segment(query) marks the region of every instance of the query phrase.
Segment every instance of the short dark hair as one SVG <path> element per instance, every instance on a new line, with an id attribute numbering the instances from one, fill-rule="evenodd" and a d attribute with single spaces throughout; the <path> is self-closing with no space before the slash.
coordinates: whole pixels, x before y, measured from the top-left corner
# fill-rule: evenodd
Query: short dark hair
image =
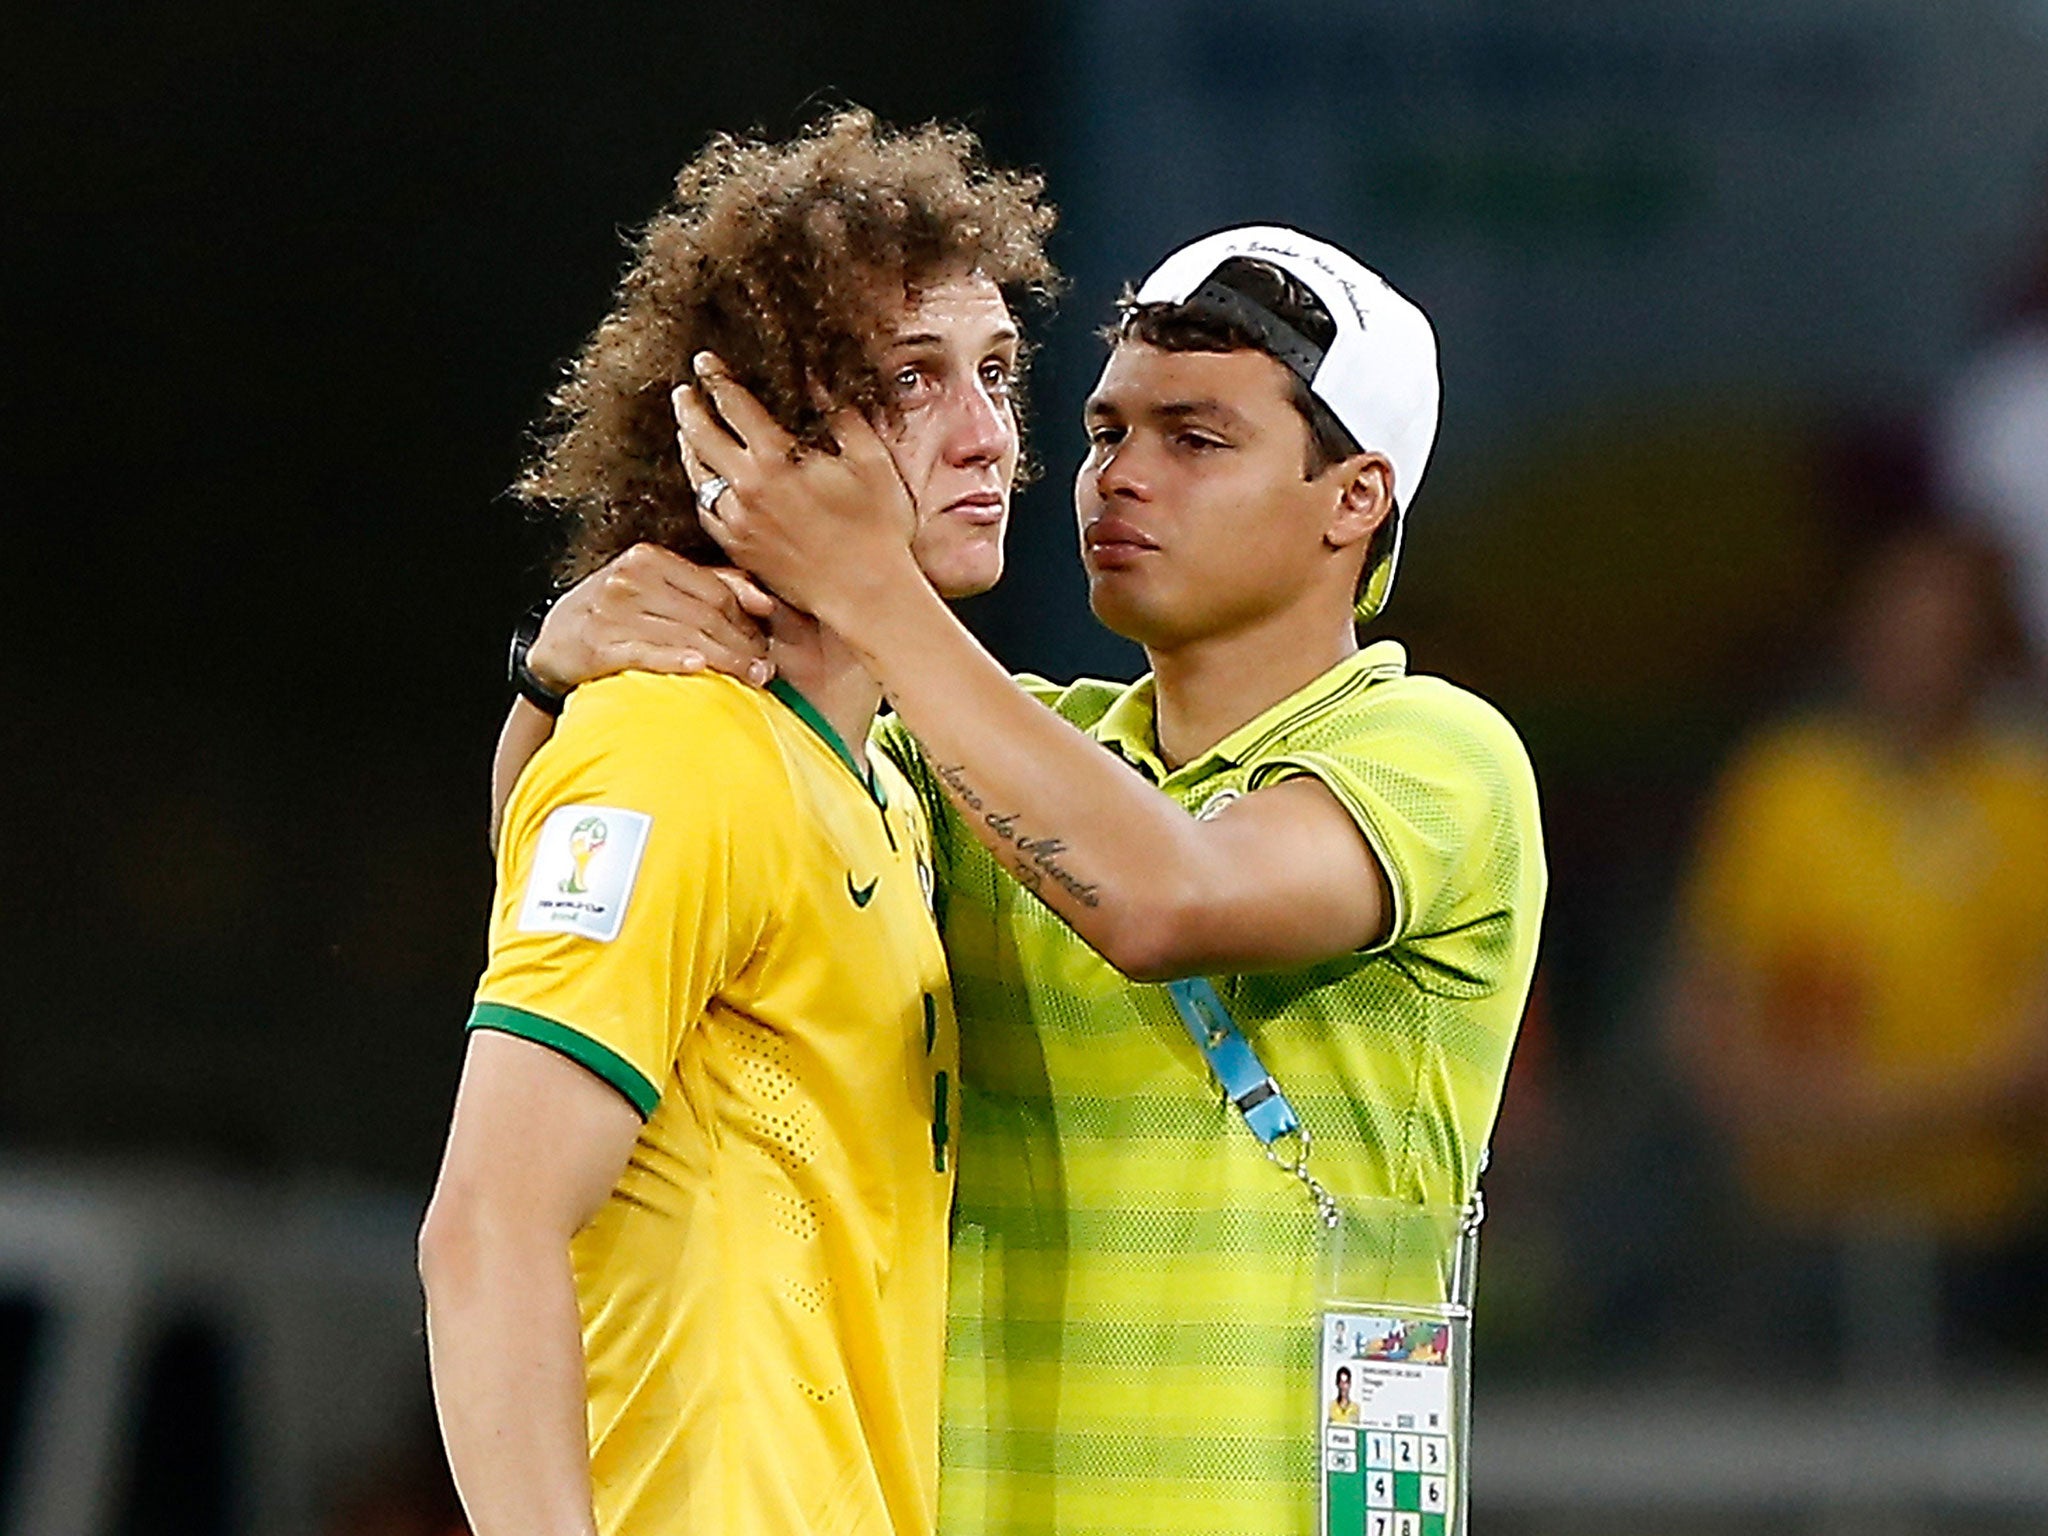
<path id="1" fill-rule="evenodd" d="M 1140 304 L 1128 285 L 1118 300 L 1116 321 L 1102 334 L 1112 344 L 1131 340 L 1169 351 L 1222 352 L 1253 349 L 1274 356 L 1265 338 L 1245 325 L 1191 302 Z M 1211 279 L 1238 292 L 1322 349 L 1327 349 L 1336 338 L 1337 325 L 1323 301 L 1306 285 L 1272 262 L 1235 256 L 1219 265 Z M 1353 435 L 1292 368 L 1287 368 L 1291 401 L 1308 427 L 1309 442 L 1302 473 L 1308 480 L 1363 451 Z M 1359 592 L 1394 546 L 1401 510 L 1397 500 L 1375 531 L 1360 573 Z"/>
<path id="2" fill-rule="evenodd" d="M 1104 335 L 1112 344 L 1130 339 L 1168 351 L 1224 352 L 1249 349 L 1274 355 L 1264 338 L 1247 326 L 1191 302 L 1140 304 L 1128 286 L 1119 300 L 1117 320 Z M 1221 263 L 1211 279 L 1239 293 L 1324 350 L 1336 339 L 1337 326 L 1324 303 L 1304 284 L 1274 264 L 1240 256 Z M 1294 371 L 1289 368 L 1290 398 L 1309 429 L 1310 442 L 1303 477 L 1311 479 L 1362 450 L 1352 435 Z"/>

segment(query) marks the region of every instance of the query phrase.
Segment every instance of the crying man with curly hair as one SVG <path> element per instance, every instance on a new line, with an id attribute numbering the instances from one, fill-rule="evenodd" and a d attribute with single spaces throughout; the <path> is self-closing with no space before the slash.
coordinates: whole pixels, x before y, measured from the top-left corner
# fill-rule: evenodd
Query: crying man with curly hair
<path id="1" fill-rule="evenodd" d="M 497 842 L 497 894 L 447 1151 L 419 1244 L 435 1395 L 455 1476 L 476 1535 L 656 1532 L 928 1532 L 934 1527 L 947 1235 L 957 1131 L 957 1043 L 943 957 L 930 911 L 930 833 L 908 784 L 866 744 L 882 691 L 834 633 L 781 608 L 767 627 L 774 682 L 762 691 L 718 675 L 628 671 L 579 686 L 513 789 Z M 989 169 L 963 131 L 894 132 L 850 111 L 785 144 L 716 139 L 679 176 L 674 200 L 645 229 L 609 312 L 572 362 L 519 492 L 566 518 L 565 576 L 580 576 L 645 543 L 715 562 L 698 516 L 723 490 L 681 462 L 672 396 L 705 369 L 743 384 L 757 406 L 727 426 L 803 453 L 832 453 L 834 420 L 850 410 L 872 423 L 911 496 L 915 556 L 938 591 L 959 596 L 994 584 L 1020 451 L 1014 297 L 1052 285 L 1042 243 L 1053 219 L 1035 178 Z M 733 574 L 705 580 L 704 602 L 767 603 Z M 545 732 L 548 682 L 536 651 L 527 708 Z"/>

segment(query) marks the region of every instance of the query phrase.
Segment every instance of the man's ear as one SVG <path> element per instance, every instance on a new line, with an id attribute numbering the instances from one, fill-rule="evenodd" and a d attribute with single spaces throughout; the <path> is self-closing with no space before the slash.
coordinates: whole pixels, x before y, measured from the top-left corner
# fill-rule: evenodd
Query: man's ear
<path id="1" fill-rule="evenodd" d="M 1341 493 L 1324 536 L 1326 544 L 1336 550 L 1369 540 L 1393 510 L 1391 464 L 1377 453 L 1365 453 L 1331 467 L 1328 473 L 1342 478 Z"/>

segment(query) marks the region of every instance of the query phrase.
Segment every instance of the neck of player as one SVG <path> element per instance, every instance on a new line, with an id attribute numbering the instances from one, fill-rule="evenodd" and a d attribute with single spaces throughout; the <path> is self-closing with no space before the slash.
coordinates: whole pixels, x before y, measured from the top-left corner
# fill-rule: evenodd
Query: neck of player
<path id="1" fill-rule="evenodd" d="M 867 738 L 882 697 L 882 688 L 838 633 L 782 606 L 770 626 L 769 658 L 778 676 L 802 695 L 834 729 L 857 758 L 864 758 Z"/>
<path id="2" fill-rule="evenodd" d="M 1155 682 L 1155 727 L 1162 760 L 1172 769 L 1191 761 L 1285 698 L 1309 684 L 1359 650 L 1356 634 L 1348 609 L 1340 617 L 1320 610 L 1318 605 L 1302 604 L 1234 629 L 1166 647 L 1146 647 Z"/>

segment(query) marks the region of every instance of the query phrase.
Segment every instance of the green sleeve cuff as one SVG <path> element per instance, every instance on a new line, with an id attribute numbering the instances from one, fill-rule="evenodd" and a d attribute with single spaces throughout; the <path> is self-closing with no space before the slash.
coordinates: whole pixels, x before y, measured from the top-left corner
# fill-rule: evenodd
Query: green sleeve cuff
<path id="1" fill-rule="evenodd" d="M 582 1066 L 625 1097 L 644 1121 L 651 1117 L 661 1093 L 634 1065 L 601 1043 L 576 1030 L 546 1017 L 504 1004 L 480 1002 L 475 1005 L 466 1027 L 470 1030 L 487 1029 L 514 1035 L 553 1050 Z"/>

